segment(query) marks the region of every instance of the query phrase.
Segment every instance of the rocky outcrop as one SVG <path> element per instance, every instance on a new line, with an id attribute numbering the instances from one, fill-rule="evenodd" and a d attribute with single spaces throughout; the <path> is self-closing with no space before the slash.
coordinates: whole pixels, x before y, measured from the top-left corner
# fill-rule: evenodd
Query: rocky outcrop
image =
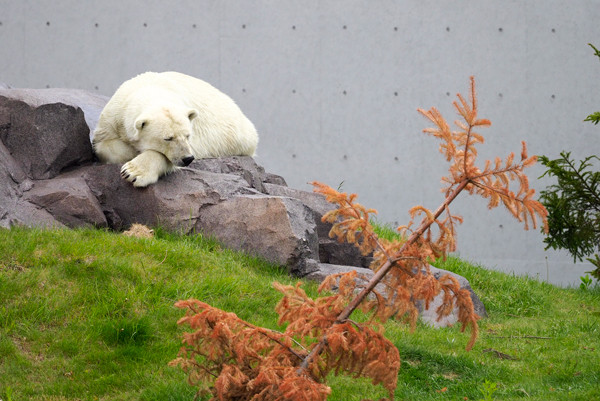
<path id="1" fill-rule="evenodd" d="M 289 188 L 282 177 L 266 172 L 249 157 L 234 157 L 198 160 L 168 176 L 162 178 L 154 185 L 140 189 L 121 179 L 119 166 L 98 164 L 94 157 L 89 138 L 107 98 L 76 90 L 58 90 L 4 89 L 0 87 L 0 228 L 15 225 L 69 227 L 93 226 L 122 231 L 137 223 L 186 234 L 201 233 L 213 236 L 226 246 L 260 256 L 276 264 L 287 266 L 289 272 L 295 276 L 319 280 L 333 272 L 357 269 L 368 275 L 371 258 L 362 256 L 354 246 L 329 239 L 330 224 L 321 222 L 321 216 L 333 207 L 321 195 Z"/>
<path id="2" fill-rule="evenodd" d="M 137 189 L 120 178 L 119 166 L 96 164 L 88 135 L 107 100 L 95 97 L 82 91 L 5 89 L 0 91 L 0 176 L 6 184 L 0 196 L 0 226 L 8 227 L 14 224 L 70 227 L 91 226 L 125 230 L 135 222 L 183 233 L 201 232 L 215 237 L 228 246 L 261 256 L 272 262 L 287 266 L 291 274 L 301 277 L 318 269 L 319 242 L 316 224 L 320 224 L 320 215 L 300 200 L 284 194 L 286 185 L 283 178 L 266 172 L 249 157 L 238 157 L 199 160 L 147 188 Z M 319 195 L 301 195 L 313 199 Z M 82 103 L 85 110 L 75 105 Z"/>

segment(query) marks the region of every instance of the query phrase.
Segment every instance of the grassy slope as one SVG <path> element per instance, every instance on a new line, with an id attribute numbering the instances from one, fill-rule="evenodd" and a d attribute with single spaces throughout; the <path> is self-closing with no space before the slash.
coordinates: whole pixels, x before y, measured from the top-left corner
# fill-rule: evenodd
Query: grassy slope
<path id="1" fill-rule="evenodd" d="M 281 271 L 261 261 L 222 249 L 216 243 L 200 238 L 178 237 L 159 233 L 154 240 L 134 239 L 99 231 L 46 231 L 17 229 L 0 231 L 0 397 L 3 401 L 42 400 L 192 400 L 195 390 L 186 384 L 184 372 L 166 365 L 177 354 L 182 330 L 175 323 L 183 313 L 172 306 L 178 299 L 197 298 L 230 311 L 255 324 L 277 329 L 274 307 L 280 296 L 271 286 L 271 281 L 294 282 Z M 436 330 L 420 326 L 413 334 L 398 322 L 387 323 L 387 335 L 398 346 L 402 359 L 396 398 L 410 400 L 478 400 L 486 383 L 497 383 L 498 389 L 490 399 L 569 400 L 600 399 L 600 292 L 598 288 L 588 291 L 564 289 L 475 267 L 453 258 L 440 265 L 467 277 L 487 307 L 490 317 L 481 321 L 481 336 L 472 352 L 463 351 L 469 337 L 455 328 Z M 382 397 L 386 394 L 365 381 L 349 378 L 333 378 L 330 384 L 333 388 L 332 400 L 357 400 Z M 494 352 L 482 352 L 489 347 L 518 359 L 499 359 Z"/>

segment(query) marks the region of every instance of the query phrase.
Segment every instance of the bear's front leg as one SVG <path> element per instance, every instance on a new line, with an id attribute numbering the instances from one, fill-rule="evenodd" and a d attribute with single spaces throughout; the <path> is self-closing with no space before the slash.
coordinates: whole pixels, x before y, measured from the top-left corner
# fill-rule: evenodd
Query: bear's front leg
<path id="1" fill-rule="evenodd" d="M 137 187 L 145 187 L 158 181 L 159 177 L 168 173 L 173 170 L 173 164 L 162 154 L 152 150 L 148 150 L 143 152 L 122 166 L 121 171 L 121 176 L 128 181 Z"/>
<path id="2" fill-rule="evenodd" d="M 134 158 L 138 153 L 132 146 L 119 139 L 107 139 L 100 141 L 93 141 L 94 151 L 102 163 L 120 164 L 124 163 Z"/>

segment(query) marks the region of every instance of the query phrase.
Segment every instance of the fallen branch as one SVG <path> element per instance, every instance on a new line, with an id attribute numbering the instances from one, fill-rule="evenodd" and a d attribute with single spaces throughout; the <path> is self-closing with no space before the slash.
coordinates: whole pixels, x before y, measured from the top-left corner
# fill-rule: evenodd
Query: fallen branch
<path id="1" fill-rule="evenodd" d="M 483 353 L 488 353 L 490 352 L 500 359 L 511 360 L 517 360 L 518 358 L 512 356 L 501 352 L 492 348 L 490 348 L 482 350 Z"/>
<path id="2" fill-rule="evenodd" d="M 552 337 L 532 336 L 528 335 L 523 335 L 525 336 L 490 336 L 490 338 L 507 338 L 512 339 L 516 338 L 521 339 L 541 339 L 548 340 L 555 339 Z"/>

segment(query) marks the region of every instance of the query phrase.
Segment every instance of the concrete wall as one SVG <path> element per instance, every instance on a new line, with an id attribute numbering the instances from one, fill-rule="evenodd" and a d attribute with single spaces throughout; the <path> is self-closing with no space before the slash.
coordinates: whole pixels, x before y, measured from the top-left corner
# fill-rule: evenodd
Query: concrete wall
<path id="1" fill-rule="evenodd" d="M 600 6 L 596 0 L 508 0 L 304 1 L 162 0 L 154 1 L 0 0 L 0 81 L 16 87 L 64 87 L 79 88 L 111 95 L 121 82 L 144 71 L 176 70 L 207 80 L 233 97 L 256 125 L 261 136 L 257 160 L 270 171 L 283 175 L 291 186 L 310 190 L 309 181 L 318 180 L 357 194 L 362 204 L 378 209 L 380 222 L 406 224 L 410 207 L 419 203 L 434 210 L 442 200 L 439 178 L 447 172 L 447 165 L 437 150 L 438 142 L 420 132 L 430 125 L 415 109 L 438 107 L 450 122 L 456 118 L 451 105 L 457 92 L 467 93 L 470 74 L 476 76 L 481 117 L 492 119 L 493 126 L 483 132 L 488 142 L 480 150 L 480 159 L 520 152 L 520 140 L 527 140 L 531 154 L 543 154 L 555 157 L 565 148 L 578 157 L 600 152 L 600 128 L 581 120 L 600 107 L 600 64 L 587 43 L 600 44 Z M 452 209 L 466 218 L 458 236 L 459 255 L 493 268 L 527 274 L 560 284 L 579 283 L 579 276 L 591 265 L 574 264 L 566 252 L 544 251 L 543 236 L 535 231 L 526 231 L 503 210 L 487 211 L 485 200 L 462 197 Z M 533 188 L 543 189 L 548 182 L 535 180 L 544 171 L 539 166 L 530 170 Z"/>

